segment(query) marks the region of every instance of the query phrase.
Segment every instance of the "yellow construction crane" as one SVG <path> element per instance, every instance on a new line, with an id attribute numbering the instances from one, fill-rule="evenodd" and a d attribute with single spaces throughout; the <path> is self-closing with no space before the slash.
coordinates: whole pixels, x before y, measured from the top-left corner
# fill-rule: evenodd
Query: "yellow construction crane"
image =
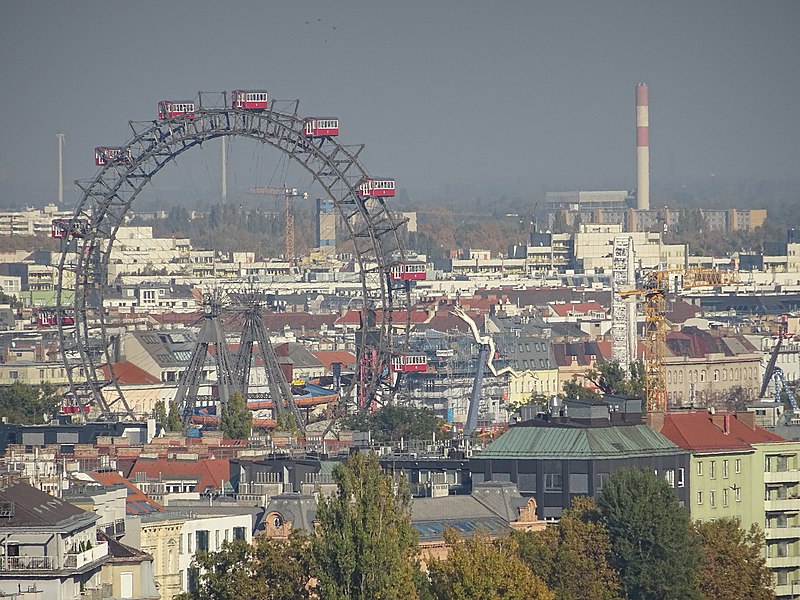
<path id="1" fill-rule="evenodd" d="M 260 187 L 248 188 L 248 194 L 278 197 L 283 196 L 285 199 L 285 235 L 284 239 L 285 253 L 285 259 L 292 262 L 295 258 L 295 238 L 294 215 L 291 211 L 290 198 L 299 197 L 308 198 L 308 193 L 304 192 L 299 192 L 296 188 Z"/>
<path id="2" fill-rule="evenodd" d="M 669 291 L 685 290 L 702 287 L 739 284 L 738 275 L 734 272 L 720 271 L 709 269 L 698 268 L 696 269 L 676 269 L 658 270 L 646 272 L 640 282 L 637 289 L 619 291 L 622 297 L 636 296 L 643 298 L 645 321 L 644 334 L 645 356 L 644 360 L 645 382 L 645 398 L 648 411 L 652 413 L 658 412 L 665 413 L 667 408 L 666 373 L 666 295 Z"/>

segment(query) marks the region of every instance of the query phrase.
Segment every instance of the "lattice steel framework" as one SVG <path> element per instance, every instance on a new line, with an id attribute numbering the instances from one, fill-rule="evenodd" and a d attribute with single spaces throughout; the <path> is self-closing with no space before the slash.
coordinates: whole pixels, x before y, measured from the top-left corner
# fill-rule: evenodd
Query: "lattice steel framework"
<path id="1" fill-rule="evenodd" d="M 362 336 L 363 343 L 357 348 L 358 356 L 377 356 L 372 372 L 365 376 L 359 371 L 344 395 L 350 396 L 355 386 L 361 386 L 368 397 L 385 394 L 383 372 L 388 372 L 390 357 L 403 343 L 393 335 L 395 321 L 408 318 L 395 313 L 409 310 L 409 295 L 407 289 L 402 299 L 397 290 L 389 290 L 386 276 L 393 262 L 406 258 L 399 231 L 404 219 L 390 211 L 383 199 L 363 200 L 357 193 L 357 184 L 369 175 L 359 158 L 365 146 L 347 146 L 334 137 L 310 139 L 303 136 L 303 117 L 298 114 L 300 101 L 282 102 L 272 100 L 267 111 L 257 112 L 228 108 L 227 93 L 209 93 L 199 92 L 194 114 L 160 121 L 130 122 L 132 135 L 119 152 L 126 160 L 110 161 L 91 180 L 75 182 L 84 193 L 71 220 L 74 243 L 65 244 L 59 263 L 57 305 L 62 307 L 70 293 L 74 293 L 75 329 L 72 334 L 59 322 L 58 327 L 64 361 L 72 393 L 80 400 L 97 406 L 105 418 L 133 417 L 114 372 L 114 361 L 108 342 L 110 328 L 103 309 L 109 259 L 117 231 L 136 197 L 163 167 L 182 153 L 217 137 L 236 136 L 258 140 L 282 152 L 309 173 L 333 203 L 352 242 L 362 290 L 362 308 L 374 309 L 378 315 L 375 335 Z M 67 354 L 77 352 L 83 375 Z M 105 377 L 99 369 L 107 364 L 110 376 Z M 84 222 L 89 223 L 85 231 L 76 225 Z"/>
<path id="2" fill-rule="evenodd" d="M 612 311 L 612 356 L 626 372 L 629 372 L 631 363 L 636 359 L 636 310 L 635 299 L 622 297 L 621 292 L 632 289 L 635 284 L 635 274 L 633 250 L 633 241 L 631 236 L 617 236 L 614 240 L 612 262 L 612 284 L 613 288 Z"/>
<path id="3" fill-rule="evenodd" d="M 238 383 L 233 375 L 232 364 L 226 337 L 220 322 L 223 305 L 220 294 L 212 293 L 204 298 L 204 309 L 203 320 L 194 349 L 190 358 L 188 366 L 181 378 L 174 401 L 178 408 L 185 426 L 189 424 L 194 412 L 200 386 L 204 384 L 204 370 L 210 347 L 214 346 L 214 359 L 216 370 L 216 393 L 211 394 L 210 399 L 218 401 L 219 414 L 221 415 L 229 398 L 240 389 Z"/>
<path id="4" fill-rule="evenodd" d="M 247 401 L 249 396 L 248 391 L 253 359 L 253 350 L 256 343 L 264 365 L 270 397 L 273 403 L 273 413 L 277 420 L 277 415 L 287 411 L 294 415 L 295 420 L 302 433 L 305 434 L 305 422 L 294 398 L 290 384 L 280 366 L 278 358 L 263 321 L 263 311 L 267 304 L 266 294 L 253 290 L 243 292 L 229 294 L 234 304 L 234 310 L 243 311 L 244 321 L 235 366 L 235 376 L 240 390 Z"/>

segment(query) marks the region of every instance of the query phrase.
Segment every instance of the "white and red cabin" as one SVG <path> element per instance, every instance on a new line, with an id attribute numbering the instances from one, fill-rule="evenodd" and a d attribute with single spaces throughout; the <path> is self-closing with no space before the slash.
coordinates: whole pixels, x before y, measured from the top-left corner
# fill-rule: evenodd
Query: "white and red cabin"
<path id="1" fill-rule="evenodd" d="M 428 368 L 427 363 L 427 356 L 424 354 L 399 354 L 392 357 L 391 362 L 391 372 L 398 373 L 427 372 Z"/>
<path id="2" fill-rule="evenodd" d="M 231 105 L 233 109 L 252 110 L 264 110 L 268 108 L 268 93 L 264 90 L 233 90 L 231 93 Z"/>
<path id="3" fill-rule="evenodd" d="M 74 316 L 67 314 L 66 310 L 54 308 L 40 308 L 35 310 L 35 317 L 37 326 L 42 328 L 49 327 L 56 327 L 60 321 L 63 326 L 71 326 L 75 324 Z"/>
<path id="4" fill-rule="evenodd" d="M 363 198 L 386 197 L 395 197 L 395 179 L 382 179 L 366 178 L 361 181 L 358 186 L 358 193 Z"/>
<path id="5" fill-rule="evenodd" d="M 133 161 L 132 152 L 130 148 L 118 147 L 95 147 L 95 164 L 98 166 L 104 166 L 111 163 L 131 164 Z"/>
<path id="6" fill-rule="evenodd" d="M 62 397 L 62 402 L 60 410 L 60 414 L 67 415 L 77 414 L 82 412 L 86 414 L 90 413 L 90 406 L 88 405 L 83 406 L 81 411 L 81 405 L 75 398 L 70 395 Z"/>
<path id="7" fill-rule="evenodd" d="M 400 262 L 393 264 L 390 270 L 390 278 L 395 281 L 411 281 L 426 280 L 426 263 L 419 261 L 409 261 L 407 262 Z"/>
<path id="8" fill-rule="evenodd" d="M 69 219 L 54 219 L 51 224 L 51 238 L 64 239 L 71 237 L 81 237 L 86 234 L 89 228 L 89 223 L 84 219 L 79 219 L 75 220 Z"/>
<path id="9" fill-rule="evenodd" d="M 177 101 L 162 100 L 158 104 L 158 118 L 162 120 L 170 119 L 180 117 L 194 118 L 195 109 L 196 110 L 194 101 L 187 100 Z"/>
<path id="10" fill-rule="evenodd" d="M 313 138 L 316 137 L 330 137 L 339 135 L 339 118 L 324 118 L 310 117 L 304 119 L 304 136 Z"/>

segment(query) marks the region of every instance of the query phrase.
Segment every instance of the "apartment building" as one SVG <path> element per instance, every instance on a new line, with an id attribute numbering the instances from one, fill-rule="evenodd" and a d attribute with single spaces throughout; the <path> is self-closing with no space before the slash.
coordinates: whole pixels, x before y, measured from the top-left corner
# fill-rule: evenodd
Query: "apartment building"
<path id="1" fill-rule="evenodd" d="M 800 442 L 787 440 L 755 424 L 754 412 L 738 413 L 712 410 L 705 412 L 668 413 L 660 433 L 691 453 L 686 478 L 691 493 L 687 504 L 692 519 L 705 521 L 728 517 L 738 519 L 745 530 L 755 524 L 764 531 L 766 539 L 764 551 L 768 567 L 773 571 L 776 598 L 791 598 L 798 589 L 792 590 L 792 583 L 800 578 Z"/>
<path id="2" fill-rule="evenodd" d="M 24 483 L 16 483 L 0 490 L 0 595 L 11 596 L 23 590 L 34 590 L 49 600 L 79 600 L 92 590 L 101 590 L 101 568 L 108 559 L 108 543 L 97 539 L 97 523 L 100 517 L 91 512 L 87 512 Z"/>

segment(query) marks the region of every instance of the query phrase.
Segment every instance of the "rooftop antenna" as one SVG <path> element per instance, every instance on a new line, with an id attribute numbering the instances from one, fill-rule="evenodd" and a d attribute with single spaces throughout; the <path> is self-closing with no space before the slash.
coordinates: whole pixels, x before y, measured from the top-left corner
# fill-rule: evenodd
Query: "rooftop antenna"
<path id="1" fill-rule="evenodd" d="M 59 132 L 56 136 L 58 140 L 58 202 L 59 206 L 63 206 L 63 148 L 65 145 L 65 134 Z"/>

